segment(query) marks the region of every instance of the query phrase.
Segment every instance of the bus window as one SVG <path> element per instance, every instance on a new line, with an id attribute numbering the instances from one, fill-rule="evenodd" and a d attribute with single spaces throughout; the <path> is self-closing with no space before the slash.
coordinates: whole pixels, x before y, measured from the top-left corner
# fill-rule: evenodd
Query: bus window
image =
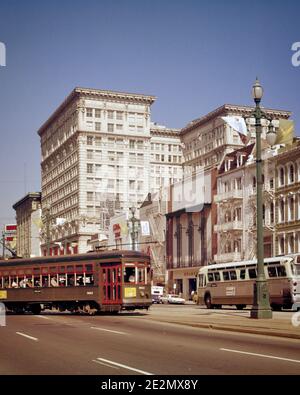
<path id="1" fill-rule="evenodd" d="M 278 278 L 279 277 L 286 277 L 286 271 L 285 267 L 281 265 L 282 266 L 278 266 L 277 269 Z"/>
<path id="2" fill-rule="evenodd" d="M 245 269 L 241 269 L 240 272 L 240 279 L 243 280 L 245 279 L 246 274 L 246 270 Z"/>
<path id="3" fill-rule="evenodd" d="M 250 279 L 255 279 L 257 276 L 256 269 L 254 268 L 249 268 L 248 270 L 248 274 Z"/>
<path id="4" fill-rule="evenodd" d="M 223 274 L 223 280 L 226 281 L 230 281 L 229 271 L 228 273 L 228 271 L 224 271 Z"/>
<path id="5" fill-rule="evenodd" d="M 214 277 L 213 273 L 208 273 L 208 282 L 213 282 L 214 281 Z"/>
<path id="6" fill-rule="evenodd" d="M 229 272 L 230 274 L 230 279 L 233 280 L 237 280 L 237 275 L 235 270 L 233 270 Z"/>
<path id="7" fill-rule="evenodd" d="M 214 280 L 216 281 L 220 281 L 221 280 L 220 277 L 220 272 L 215 272 L 214 275 Z"/>
<path id="8" fill-rule="evenodd" d="M 135 267 L 125 267 L 124 276 L 124 282 L 127 283 L 134 283 L 135 281 Z"/>
<path id="9" fill-rule="evenodd" d="M 269 266 L 268 269 L 268 274 L 270 278 L 277 277 L 276 267 L 274 266 Z"/>

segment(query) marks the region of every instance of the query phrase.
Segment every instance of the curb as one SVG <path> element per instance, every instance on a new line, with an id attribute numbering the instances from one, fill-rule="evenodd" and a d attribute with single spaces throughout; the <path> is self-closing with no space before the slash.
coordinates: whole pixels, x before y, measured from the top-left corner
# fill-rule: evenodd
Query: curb
<path id="1" fill-rule="evenodd" d="M 246 333 L 250 334 L 270 336 L 282 338 L 300 339 L 300 334 L 292 333 L 275 332 L 271 332 L 272 328 L 260 329 L 236 327 L 233 327 L 220 324 L 213 324 L 207 323 L 203 324 L 183 322 L 169 321 L 162 321 L 169 323 L 197 328 L 207 329 L 218 330 L 233 332 Z"/>

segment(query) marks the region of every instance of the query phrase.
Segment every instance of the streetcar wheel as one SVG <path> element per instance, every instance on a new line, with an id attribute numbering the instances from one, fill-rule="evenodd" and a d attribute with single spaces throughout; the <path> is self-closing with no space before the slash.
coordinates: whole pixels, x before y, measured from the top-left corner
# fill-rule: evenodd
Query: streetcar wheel
<path id="1" fill-rule="evenodd" d="M 41 312 L 41 308 L 40 304 L 35 304 L 31 306 L 31 312 L 35 315 L 39 315 Z"/>
<path id="2" fill-rule="evenodd" d="M 207 308 L 208 309 L 212 309 L 213 307 L 211 301 L 211 297 L 209 294 L 205 296 L 205 304 Z"/>

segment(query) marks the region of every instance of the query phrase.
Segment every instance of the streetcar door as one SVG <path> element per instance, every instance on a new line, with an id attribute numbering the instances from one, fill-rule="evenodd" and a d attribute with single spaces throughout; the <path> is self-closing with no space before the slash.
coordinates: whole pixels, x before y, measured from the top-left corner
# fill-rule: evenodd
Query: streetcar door
<path id="1" fill-rule="evenodd" d="M 102 282 L 100 279 L 100 283 L 102 283 L 103 291 L 103 304 L 121 304 L 121 264 L 108 264 L 102 266 Z"/>

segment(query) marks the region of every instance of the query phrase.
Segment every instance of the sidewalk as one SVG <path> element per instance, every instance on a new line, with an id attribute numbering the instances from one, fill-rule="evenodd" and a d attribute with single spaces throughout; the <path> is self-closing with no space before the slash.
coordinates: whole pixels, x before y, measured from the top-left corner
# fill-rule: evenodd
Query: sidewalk
<path id="1" fill-rule="evenodd" d="M 150 319 L 157 321 L 208 329 L 247 333 L 296 339 L 300 339 L 300 312 L 298 312 L 297 319 L 298 326 L 292 325 L 292 319 L 294 312 L 273 312 L 273 319 L 254 319 L 250 318 L 250 310 L 243 311 L 239 311 L 227 309 L 221 310 L 207 310 L 196 305 L 183 308 L 155 309 L 150 309 Z"/>

